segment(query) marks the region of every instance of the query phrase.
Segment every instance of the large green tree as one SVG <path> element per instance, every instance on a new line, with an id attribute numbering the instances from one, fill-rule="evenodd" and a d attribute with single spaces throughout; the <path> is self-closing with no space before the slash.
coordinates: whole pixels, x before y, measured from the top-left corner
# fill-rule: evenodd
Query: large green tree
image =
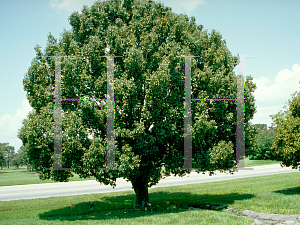
<path id="1" fill-rule="evenodd" d="M 272 146 L 272 148 L 275 152 L 278 158 L 278 159 L 282 161 L 281 165 L 287 167 L 292 166 L 293 170 L 294 169 L 300 168 L 300 93 L 299 91 L 292 94 L 292 98 L 288 100 L 288 107 L 285 107 L 286 111 L 281 111 L 276 114 L 272 115 L 271 117 L 273 121 L 273 126 L 276 127 L 276 133 L 275 140 Z"/>
<path id="2" fill-rule="evenodd" d="M 74 12 L 69 18 L 72 30 L 63 32 L 59 42 L 50 34 L 44 52 L 37 46 L 36 55 L 23 81 L 29 102 L 34 109 L 23 122 L 18 135 L 26 148 L 29 161 L 38 172 L 41 179 L 54 179 L 58 181 L 67 181 L 74 171 L 82 177 L 94 176 L 100 183 L 115 186 L 117 178 L 122 177 L 131 182 L 136 195 L 135 207 L 143 207 L 149 205 L 148 188 L 158 183 L 160 179 L 171 174 L 182 176 L 192 171 L 176 169 L 184 167 L 184 99 L 185 59 L 177 56 L 187 55 L 200 56 L 192 59 L 192 98 L 202 99 L 207 98 L 236 98 L 237 78 L 233 71 L 238 62 L 238 57 L 233 56 L 226 46 L 226 42 L 217 31 L 208 32 L 195 23 L 195 18 L 173 13 L 170 8 L 150 0 L 111 0 L 94 3 L 90 8 L 84 6 L 81 14 Z M 193 168 L 199 168 L 198 172 L 231 171 L 235 167 L 236 119 L 236 101 L 192 101 L 192 114 Z M 55 67 L 54 55 L 73 56 L 62 58 L 62 98 L 89 98 L 104 99 L 107 92 L 107 59 L 101 56 L 106 55 L 123 55 L 123 58 L 116 58 L 114 74 L 115 114 L 115 167 L 122 170 L 103 170 L 106 166 L 106 138 L 107 105 L 96 101 L 84 101 L 62 102 L 62 166 L 72 170 L 45 170 L 53 166 L 54 140 L 53 136 L 54 116 L 54 94 L 53 90 L 54 80 L 53 72 Z M 245 92 L 246 100 L 245 123 L 251 119 L 255 111 L 253 93 L 255 87 L 251 77 L 247 77 Z M 106 47 L 110 47 L 110 53 L 105 53 Z M 161 169 L 164 165 L 165 173 L 161 175 Z"/>

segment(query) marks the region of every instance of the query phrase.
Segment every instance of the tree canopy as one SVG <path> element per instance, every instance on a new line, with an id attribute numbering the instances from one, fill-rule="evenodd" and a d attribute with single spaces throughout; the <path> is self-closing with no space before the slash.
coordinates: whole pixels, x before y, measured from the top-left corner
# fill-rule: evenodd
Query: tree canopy
<path id="1" fill-rule="evenodd" d="M 219 98 L 236 99 L 237 79 L 233 71 L 238 62 L 238 57 L 232 55 L 220 33 L 214 30 L 209 33 L 201 25 L 197 25 L 194 17 L 173 13 L 170 8 L 150 0 L 111 0 L 95 2 L 90 8 L 84 6 L 81 13 L 75 12 L 68 17 L 73 30 L 63 32 L 59 42 L 50 33 L 44 53 L 39 46 L 35 47 L 36 55 L 23 81 L 28 100 L 34 109 L 23 122 L 19 136 L 27 150 L 28 160 L 39 173 L 41 179 L 54 179 L 58 181 L 67 181 L 74 171 L 84 178 L 94 176 L 100 183 L 115 186 L 117 178 L 122 177 L 131 182 L 136 195 L 136 207 L 149 205 L 148 188 L 158 183 L 160 179 L 171 174 L 183 176 L 192 171 L 176 169 L 183 168 L 184 158 L 184 100 L 185 59 L 179 56 L 201 56 L 192 59 L 192 99 Z M 193 168 L 199 168 L 198 172 L 231 171 L 235 167 L 236 135 L 236 101 L 192 101 L 192 114 Z M 82 101 L 62 102 L 62 166 L 72 170 L 45 170 L 53 166 L 54 144 L 53 130 L 54 122 L 54 83 L 55 55 L 68 56 L 62 59 L 62 98 L 86 98 L 105 99 L 107 91 L 107 60 L 104 56 L 122 55 L 122 58 L 115 58 L 114 76 L 115 112 L 114 128 L 115 142 L 115 167 L 122 170 L 103 170 L 106 166 L 106 136 L 107 106 L 106 102 L 90 101 Z M 253 93 L 256 87 L 251 77 L 247 77 L 245 84 L 245 124 L 251 119 L 255 111 Z M 105 48 L 110 48 L 109 53 L 105 53 Z M 164 174 L 160 173 L 163 166 L 165 170 Z"/>
<path id="2" fill-rule="evenodd" d="M 273 126 L 276 127 L 276 133 L 275 140 L 272 146 L 272 148 L 275 152 L 278 158 L 282 161 L 281 165 L 287 167 L 292 166 L 293 170 L 294 169 L 300 168 L 300 93 L 299 91 L 292 94 L 292 98 L 288 100 L 288 107 L 285 108 L 288 110 L 278 112 L 277 114 L 271 115 L 273 122 Z"/>

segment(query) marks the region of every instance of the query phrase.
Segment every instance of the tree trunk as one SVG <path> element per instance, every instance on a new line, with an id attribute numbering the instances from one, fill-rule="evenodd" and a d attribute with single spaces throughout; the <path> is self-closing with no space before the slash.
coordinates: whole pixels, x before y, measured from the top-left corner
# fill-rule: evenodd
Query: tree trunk
<path id="1" fill-rule="evenodd" d="M 135 204 L 133 208 L 136 209 L 145 209 L 146 207 L 150 207 L 151 205 L 149 202 L 148 190 L 147 183 L 143 178 L 139 177 L 134 181 L 132 181 L 132 185 L 136 195 L 136 200 Z"/>
<path id="2" fill-rule="evenodd" d="M 32 166 L 31 165 L 27 165 L 27 172 L 32 172 L 33 170 L 32 171 Z"/>

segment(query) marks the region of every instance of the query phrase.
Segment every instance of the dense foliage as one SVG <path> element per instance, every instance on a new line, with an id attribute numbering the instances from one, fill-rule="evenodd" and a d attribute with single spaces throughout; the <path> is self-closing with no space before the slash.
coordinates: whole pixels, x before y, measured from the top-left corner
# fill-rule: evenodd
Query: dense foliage
<path id="1" fill-rule="evenodd" d="M 90 8 L 84 7 L 81 14 L 74 12 L 69 18 L 72 30 L 63 32 L 59 42 L 50 33 L 44 53 L 37 45 L 36 55 L 24 79 L 24 86 L 29 102 L 34 109 L 23 122 L 19 136 L 27 150 L 28 159 L 42 179 L 54 179 L 60 181 L 67 181 L 74 171 L 82 177 L 94 176 L 100 183 L 114 186 L 117 178 L 122 177 L 130 181 L 137 196 L 136 207 L 148 205 L 148 188 L 158 183 L 160 179 L 171 174 L 183 176 L 191 171 L 176 170 L 183 167 L 184 159 L 184 77 L 185 59 L 177 56 L 187 55 L 202 56 L 192 59 L 192 98 L 202 99 L 207 98 L 236 98 L 237 78 L 233 71 L 238 62 L 238 57 L 233 56 L 226 46 L 226 42 L 217 31 L 207 32 L 202 25 L 197 25 L 194 17 L 189 18 L 185 15 L 178 15 L 172 12 L 170 8 L 150 0 L 112 0 L 95 2 Z M 220 170 L 229 172 L 235 165 L 236 121 L 236 101 L 194 101 L 192 105 L 193 131 L 193 168 L 200 168 L 199 172 Z M 116 58 L 114 74 L 115 114 L 115 167 L 123 170 L 99 170 L 106 167 L 106 127 L 107 109 L 106 104 L 95 101 L 62 102 L 62 141 L 62 166 L 73 170 L 50 171 L 45 169 L 53 166 L 53 126 L 54 98 L 53 87 L 54 55 L 73 56 L 62 58 L 62 98 L 88 98 L 105 99 L 107 91 L 107 59 L 103 57 L 107 46 L 111 49 L 108 55 L 123 55 L 123 58 Z M 245 91 L 246 100 L 245 123 L 251 119 L 255 111 L 253 93 L 256 87 L 251 77 L 247 77 Z M 161 175 L 161 169 L 164 165 L 165 174 Z M 251 141 L 246 142 L 251 145 Z"/>
<path id="2" fill-rule="evenodd" d="M 253 146 L 253 150 L 250 155 L 250 159 L 259 160 L 275 160 L 277 159 L 275 151 L 271 149 L 271 147 L 275 139 L 276 128 L 271 126 L 272 127 L 268 127 L 267 124 L 255 124 L 254 127 L 256 133 L 255 140 L 255 145 Z"/>
<path id="3" fill-rule="evenodd" d="M 278 157 L 282 162 L 282 165 L 289 167 L 290 166 L 295 169 L 299 168 L 300 171 L 300 92 L 295 92 L 292 96 L 292 98 L 288 101 L 288 105 L 287 109 L 283 112 L 281 111 L 276 114 L 271 116 L 273 120 L 273 124 L 276 128 L 276 133 L 275 140 L 272 146 L 272 148 L 275 152 Z"/>

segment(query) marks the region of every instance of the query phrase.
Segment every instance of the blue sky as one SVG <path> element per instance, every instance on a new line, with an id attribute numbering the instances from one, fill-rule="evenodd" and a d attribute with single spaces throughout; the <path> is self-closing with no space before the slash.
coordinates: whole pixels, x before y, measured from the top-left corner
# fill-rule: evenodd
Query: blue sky
<path id="1" fill-rule="evenodd" d="M 251 123 L 265 123 L 270 126 L 272 121 L 269 116 L 276 113 L 283 108 L 292 93 L 299 90 L 300 72 L 300 19 L 299 14 L 300 0 L 177 0 L 160 0 L 167 6 L 171 7 L 175 13 L 185 13 L 189 16 L 195 16 L 197 24 L 202 24 L 209 31 L 214 29 L 220 32 L 225 40 L 230 51 L 235 55 L 253 55 L 254 58 L 246 58 L 246 75 L 251 75 L 257 85 L 257 89 L 254 94 L 256 101 L 257 111 Z M 44 50 L 49 32 L 59 39 L 63 29 L 70 30 L 71 28 L 68 22 L 69 15 L 74 11 L 80 11 L 84 3 L 89 6 L 93 4 L 94 0 L 1 0 L 0 5 L 0 95 L 0 143 L 7 142 L 18 150 L 22 143 L 17 137 L 17 132 L 21 125 L 23 120 L 31 109 L 26 98 L 26 93 L 23 89 L 22 81 L 35 55 L 34 47 L 39 44 Z"/>

